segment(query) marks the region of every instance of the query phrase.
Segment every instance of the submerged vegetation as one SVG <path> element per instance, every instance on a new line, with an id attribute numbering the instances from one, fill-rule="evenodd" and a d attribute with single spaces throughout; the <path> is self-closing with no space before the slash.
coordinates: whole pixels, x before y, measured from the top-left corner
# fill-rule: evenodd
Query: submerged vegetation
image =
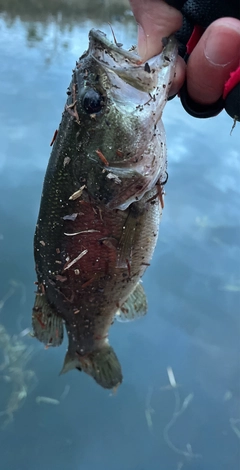
<path id="1" fill-rule="evenodd" d="M 25 333 L 28 333 L 28 329 L 23 331 L 22 334 L 11 336 L 0 322 L 0 383 L 1 391 L 0 414 L 0 426 L 4 427 L 13 421 L 15 412 L 22 406 L 28 394 L 35 386 L 37 382 L 37 379 L 34 371 L 26 368 L 34 349 L 28 345 L 26 340 L 23 337 Z M 15 281 L 12 281 L 9 290 L 0 302 L 0 311 L 1 311 L 5 303 L 15 292 L 15 290 L 18 285 Z"/>

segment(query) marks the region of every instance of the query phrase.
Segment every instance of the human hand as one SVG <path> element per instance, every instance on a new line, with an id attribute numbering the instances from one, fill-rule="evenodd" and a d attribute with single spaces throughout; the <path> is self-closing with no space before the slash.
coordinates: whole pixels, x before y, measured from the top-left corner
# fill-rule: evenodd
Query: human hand
<path id="1" fill-rule="evenodd" d="M 240 20 L 232 17 L 223 17 L 214 21 L 207 27 L 190 55 L 186 66 L 184 60 L 179 56 L 175 76 L 170 93 L 172 95 L 178 92 L 186 79 L 187 85 L 187 94 L 192 105 L 196 104 L 196 109 L 203 110 L 203 114 L 196 113 L 196 117 L 206 117 L 204 110 L 210 110 L 210 115 L 218 114 L 224 106 L 222 98 L 225 84 L 230 77 L 230 73 L 235 72 L 235 82 L 237 78 L 238 86 L 234 88 L 238 99 L 234 98 L 234 111 L 230 114 L 240 120 Z M 183 21 L 182 12 L 170 6 L 162 0 L 130 0 L 133 11 L 139 26 L 138 39 L 138 45 L 139 53 L 144 61 L 161 52 L 162 46 L 161 39 L 179 30 L 177 37 L 181 39 L 184 35 L 181 29 Z M 236 11 L 236 16 L 240 15 L 240 10 L 238 0 L 229 0 L 229 12 Z M 186 2 L 179 0 L 168 0 L 174 4 L 182 4 Z M 203 3 L 209 4 L 208 0 L 195 0 L 194 4 Z M 214 113 L 215 102 L 220 103 L 220 108 Z M 205 18 L 205 23 L 211 16 L 208 11 Z M 201 26 L 206 26 L 203 18 Z M 212 19 L 218 16 L 215 11 Z M 190 30 L 190 35 L 185 39 L 187 43 L 191 34 Z M 225 1 L 219 0 L 219 5 Z"/>

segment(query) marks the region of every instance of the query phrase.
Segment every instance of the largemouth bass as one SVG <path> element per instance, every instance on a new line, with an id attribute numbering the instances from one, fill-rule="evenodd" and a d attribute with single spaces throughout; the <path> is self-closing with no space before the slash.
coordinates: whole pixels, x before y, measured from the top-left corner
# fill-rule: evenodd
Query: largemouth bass
<path id="1" fill-rule="evenodd" d="M 176 41 L 172 38 L 167 40 L 162 54 L 143 64 L 134 49 L 127 51 L 108 40 L 105 34 L 97 30 L 91 30 L 89 34 L 89 48 L 77 62 L 67 94 L 67 101 L 46 172 L 34 242 L 35 259 L 38 285 L 32 318 L 33 330 L 36 337 L 47 345 L 56 346 L 61 344 L 63 337 L 63 323 L 67 331 L 69 344 L 62 372 L 76 368 L 90 374 L 103 388 L 111 388 L 122 382 L 122 375 L 120 363 L 108 340 L 108 332 L 115 316 L 121 320 L 138 318 L 147 312 L 147 302 L 140 280 L 150 262 L 156 244 L 161 212 L 159 190 L 166 179 L 166 152 L 165 135 L 161 117 L 173 76 L 177 51 Z"/>

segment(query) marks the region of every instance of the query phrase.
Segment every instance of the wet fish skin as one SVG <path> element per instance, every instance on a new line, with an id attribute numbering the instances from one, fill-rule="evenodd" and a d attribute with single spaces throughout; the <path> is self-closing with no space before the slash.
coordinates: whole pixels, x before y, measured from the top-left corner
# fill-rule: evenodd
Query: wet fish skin
<path id="1" fill-rule="evenodd" d="M 34 241 L 34 249 L 38 286 L 33 313 L 33 328 L 36 337 L 45 344 L 60 345 L 63 338 L 63 321 L 68 334 L 69 345 L 63 368 L 63 373 L 75 367 L 86 372 L 105 388 L 112 388 L 122 381 L 121 366 L 107 339 L 108 331 L 119 308 L 128 311 L 128 301 L 135 288 L 134 301 L 140 304 L 130 311 L 145 312 L 143 293 L 138 283 L 151 259 L 156 243 L 161 213 L 155 185 L 157 180 L 165 180 L 166 158 L 164 132 L 160 119 L 173 73 L 177 47 L 170 42 L 162 55 L 149 61 L 149 69 L 139 64 L 139 58 L 133 53 L 127 52 L 110 43 L 102 32 L 91 30 L 89 50 L 81 57 L 74 71 L 68 94 L 67 102 L 46 172 L 39 214 Z M 108 178 L 109 172 L 118 178 Z"/>

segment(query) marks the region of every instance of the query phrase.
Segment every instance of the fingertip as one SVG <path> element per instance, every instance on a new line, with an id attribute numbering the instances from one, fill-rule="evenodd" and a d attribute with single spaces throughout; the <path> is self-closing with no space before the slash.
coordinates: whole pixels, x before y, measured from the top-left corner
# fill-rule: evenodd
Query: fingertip
<path id="1" fill-rule="evenodd" d="M 182 57 L 178 56 L 175 70 L 173 82 L 170 89 L 169 96 L 170 97 L 171 97 L 179 92 L 179 91 L 183 85 L 185 78 L 186 69 L 186 65 Z"/>
<path id="2" fill-rule="evenodd" d="M 167 37 L 178 30 L 182 24 L 182 16 L 181 12 L 165 3 L 164 1 L 148 0 L 149 1 L 141 0 L 131 0 L 130 2 L 132 6 L 134 14 L 138 24 L 138 51 L 143 61 L 145 61 L 158 54 L 162 51 L 162 38 Z"/>
<path id="3" fill-rule="evenodd" d="M 147 51 L 147 39 L 144 31 L 141 25 L 139 23 L 138 28 L 138 53 L 141 58 L 143 61 L 143 62 L 149 58 L 146 53 Z"/>
<path id="4" fill-rule="evenodd" d="M 187 67 L 187 85 L 189 96 L 198 103 L 203 104 L 211 104 L 215 102 L 222 96 L 224 85 L 230 74 L 233 71 L 238 67 L 240 59 L 240 21 L 232 18 L 221 18 L 210 25 L 203 35 L 199 42 L 190 56 Z"/>

